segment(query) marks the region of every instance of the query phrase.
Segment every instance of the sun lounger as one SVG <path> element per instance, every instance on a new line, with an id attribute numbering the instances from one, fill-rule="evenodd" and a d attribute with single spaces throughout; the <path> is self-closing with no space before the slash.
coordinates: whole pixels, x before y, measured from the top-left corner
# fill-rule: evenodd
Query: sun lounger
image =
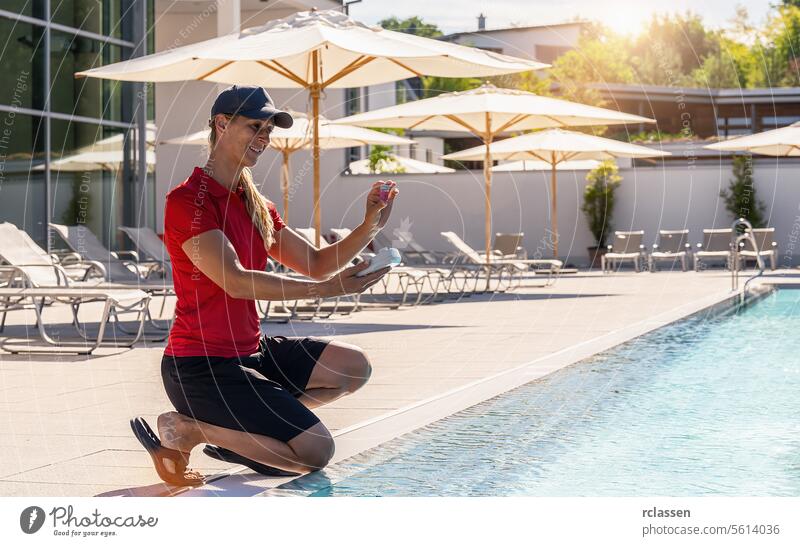
<path id="1" fill-rule="evenodd" d="M 79 255 L 75 253 L 65 254 L 59 256 L 48 253 L 37 244 L 25 231 L 18 228 L 13 224 L 4 221 L 0 226 L 0 259 L 8 265 L 16 265 L 37 266 L 45 269 L 50 268 L 54 265 L 59 265 L 64 275 L 71 279 L 84 280 L 97 276 L 102 278 L 105 269 L 98 263 L 82 261 Z"/>
<path id="2" fill-rule="evenodd" d="M 644 235 L 644 231 L 615 231 L 612 244 L 607 246 L 608 252 L 601 259 L 601 268 L 604 273 L 610 270 L 615 263 L 621 263 L 627 261 L 633 262 L 636 272 L 641 271 L 642 262 L 645 255 L 642 240 Z"/>
<path id="3" fill-rule="evenodd" d="M 398 249 L 403 259 L 400 266 L 394 268 L 389 275 L 383 277 L 380 283 L 384 291 L 383 295 L 403 305 L 409 303 L 409 296 L 412 300 L 410 306 L 442 301 L 447 297 L 454 295 L 453 286 L 457 288 L 455 295 L 463 295 L 466 283 L 461 283 L 462 288 L 458 290 L 458 272 L 454 272 L 452 267 L 438 267 L 421 264 L 415 265 L 408 265 L 405 260 L 406 258 L 404 250 Z M 336 238 L 337 242 L 349 236 L 352 231 L 348 228 L 332 228 L 331 232 Z M 394 296 L 390 284 L 393 278 L 399 279 L 400 296 Z M 368 259 L 374 254 L 365 252 L 361 254 L 361 259 Z M 382 246 L 378 243 L 376 250 L 392 244 Z M 415 297 L 409 291 L 413 285 Z M 430 291 L 426 291 L 426 282 Z M 375 291 L 373 286 L 371 292 Z"/>
<path id="4" fill-rule="evenodd" d="M 548 274 L 545 286 L 552 285 L 564 264 L 560 260 L 540 259 L 514 259 L 502 258 L 492 255 L 487 265 L 486 254 L 480 254 L 453 232 L 449 231 L 440 233 L 460 254 L 458 259 L 472 266 L 482 267 L 487 274 L 487 281 L 491 284 L 491 276 L 496 273 L 498 277 L 495 291 L 503 291 L 511 288 L 513 280 L 517 279 L 517 287 L 521 282 L 522 274 L 528 272 L 538 274 L 544 271 Z M 502 289 L 502 282 L 503 274 L 509 274 L 508 287 Z M 544 266 L 547 269 L 536 269 Z"/>
<path id="5" fill-rule="evenodd" d="M 83 354 L 89 354 L 102 345 L 110 345 L 116 347 L 131 347 L 142 338 L 150 295 L 140 290 L 129 289 L 86 288 L 54 287 L 50 288 L 0 288 L 0 312 L 2 316 L 0 328 L 4 327 L 7 313 L 13 310 L 34 308 L 36 316 L 36 327 L 42 340 L 49 346 Z M 43 316 L 44 303 L 63 303 L 69 305 L 72 311 L 73 324 L 80 336 L 79 340 L 54 339 L 47 331 Z M 99 321 L 97 335 L 91 336 L 78 317 L 78 310 L 81 305 L 94 302 L 103 302 L 104 306 Z M 113 338 L 109 339 L 108 332 L 110 322 L 119 323 L 119 315 L 125 313 L 137 313 L 138 328 L 130 335 L 118 336 L 115 331 Z M 35 352 L 36 347 L 12 344 L 6 338 L 2 343 L 2 348 L 12 353 Z"/>
<path id="6" fill-rule="evenodd" d="M 753 228 L 751 232 L 755 241 L 758 252 L 762 259 L 768 257 L 770 261 L 770 266 L 771 270 L 776 270 L 777 254 L 777 243 L 773 240 L 774 236 L 775 228 Z M 756 254 L 749 242 L 741 241 L 738 255 L 740 262 L 740 267 L 746 259 L 756 259 Z"/>
<path id="7" fill-rule="evenodd" d="M 685 230 L 659 230 L 659 236 L 658 243 L 654 244 L 653 248 L 648 257 L 648 265 L 651 272 L 656 271 L 656 262 L 668 260 L 670 261 L 681 260 L 682 271 L 687 271 L 687 259 L 691 250 L 691 246 L 688 242 L 688 237 L 689 229 Z"/>
<path id="8" fill-rule="evenodd" d="M 502 258 L 519 259 L 527 259 L 527 252 L 525 248 L 521 246 L 524 235 L 521 231 L 520 233 L 496 233 L 494 243 L 492 249 L 495 254 Z"/>
<path id="9" fill-rule="evenodd" d="M 163 242 L 152 228 L 148 227 L 138 227 L 120 226 L 118 229 L 124 233 L 133 243 L 137 249 L 140 256 L 144 257 L 147 261 L 159 264 L 162 274 L 167 276 L 171 274 L 171 263 L 168 251 Z"/>
<path id="10" fill-rule="evenodd" d="M 134 251 L 124 251 L 112 252 L 106 249 L 96 236 L 88 227 L 81 225 L 69 226 L 51 223 L 50 227 L 64 242 L 67 246 L 86 260 L 90 260 L 102 264 L 106 271 L 105 276 L 106 280 L 112 282 L 133 282 L 147 279 L 153 271 L 159 270 L 160 266 L 159 262 L 146 262 L 140 261 L 138 253 Z M 129 256 L 132 260 L 126 260 L 122 256 Z"/>
<path id="11" fill-rule="evenodd" d="M 721 228 L 719 229 L 703 229 L 703 242 L 697 244 L 697 247 L 693 254 L 694 258 L 694 267 L 695 271 L 699 270 L 704 260 L 713 259 L 724 259 L 727 268 L 731 269 L 733 260 L 731 251 L 732 233 L 732 228 Z"/>

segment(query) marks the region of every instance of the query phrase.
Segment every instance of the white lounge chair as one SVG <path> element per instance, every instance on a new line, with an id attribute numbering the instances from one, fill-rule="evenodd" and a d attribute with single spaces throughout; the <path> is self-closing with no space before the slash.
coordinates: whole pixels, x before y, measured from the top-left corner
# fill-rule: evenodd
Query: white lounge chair
<path id="1" fill-rule="evenodd" d="M 542 272 L 547 272 L 547 279 L 545 286 L 551 285 L 555 280 L 563 266 L 563 262 L 559 260 L 543 259 L 515 259 L 499 258 L 494 255 L 490 256 L 488 263 L 485 254 L 480 254 L 452 231 L 440 232 L 444 239 L 450 243 L 460 253 L 458 259 L 473 266 L 482 267 L 487 275 L 487 279 L 490 286 L 492 274 L 497 274 L 497 283 L 495 291 L 502 291 L 512 288 L 512 283 L 516 278 L 518 287 L 521 282 L 522 274 L 528 272 L 538 274 Z M 509 276 L 507 288 L 502 288 L 502 279 L 505 272 Z M 535 269 L 543 266 L 548 269 Z"/>
<path id="2" fill-rule="evenodd" d="M 614 264 L 629 261 L 633 262 L 636 272 L 641 271 L 643 259 L 645 255 L 644 250 L 644 246 L 642 243 L 644 231 L 641 230 L 637 231 L 615 231 L 612 244 L 607 246 L 608 252 L 601 257 L 601 268 L 604 274 L 610 270 Z"/>
<path id="3" fill-rule="evenodd" d="M 731 269 L 733 265 L 733 260 L 731 248 L 732 236 L 732 228 L 720 228 L 718 229 L 703 229 L 703 242 L 697 244 L 697 247 L 693 254 L 694 260 L 694 270 L 698 272 L 704 260 L 713 259 L 724 259 L 726 268 Z"/>
<path id="4" fill-rule="evenodd" d="M 105 276 L 106 280 L 112 282 L 134 282 L 148 279 L 151 273 L 161 268 L 161 263 L 141 261 L 139 255 L 134 251 L 119 251 L 113 252 L 106 249 L 96 236 L 88 227 L 81 225 L 70 226 L 51 223 L 49 225 L 71 250 L 79 254 L 83 259 L 102 264 L 106 271 Z M 131 259 L 125 259 L 126 255 Z"/>
<path id="5" fill-rule="evenodd" d="M 153 262 L 158 263 L 163 275 L 167 276 L 171 274 L 171 263 L 168 251 L 162 240 L 151 227 L 138 227 L 120 226 L 118 229 L 123 232 L 136 247 L 139 255 L 145 258 L 149 262 Z"/>
<path id="6" fill-rule="evenodd" d="M 771 228 L 753 228 L 751 232 L 755 241 L 758 253 L 762 258 L 769 258 L 771 270 L 775 271 L 777 260 L 777 244 L 774 240 L 775 227 Z M 756 253 L 747 241 L 741 241 L 738 253 L 738 257 L 740 261 L 740 269 L 747 259 L 756 259 Z"/>
<path id="7" fill-rule="evenodd" d="M 419 265 L 409 266 L 403 261 L 400 266 L 393 268 L 391 272 L 382 278 L 380 284 L 384 290 L 384 295 L 404 305 L 408 302 L 409 290 L 413 285 L 416 297 L 410 305 L 418 305 L 422 303 L 430 303 L 443 300 L 450 292 L 454 274 L 451 269 Z M 331 232 L 336 238 L 337 242 L 349 236 L 353 231 L 348 228 L 331 228 Z M 393 277 L 398 279 L 401 293 L 399 297 L 395 298 L 390 294 L 390 281 Z M 370 259 L 374 253 L 362 252 L 361 259 Z M 425 292 L 425 286 L 426 280 L 431 292 Z M 404 251 L 398 250 L 405 260 Z M 374 294 L 374 286 L 369 291 Z"/>
<path id="8" fill-rule="evenodd" d="M 0 312 L 2 316 L 0 323 L 0 332 L 5 326 L 6 314 L 12 310 L 34 308 L 36 316 L 36 327 L 42 340 L 48 346 L 82 354 L 89 354 L 102 345 L 110 345 L 116 347 L 131 347 L 142 338 L 144 329 L 150 295 L 140 290 L 129 289 L 90 288 L 86 287 L 74 288 L 67 287 L 35 288 L 0 288 Z M 47 332 L 43 312 L 46 303 L 64 303 L 71 307 L 73 318 L 73 324 L 80 335 L 80 339 L 55 339 Z M 78 318 L 78 310 L 81 305 L 93 302 L 103 302 L 104 306 L 99 320 L 98 333 L 92 337 Z M 107 335 L 107 330 L 112 319 L 119 324 L 119 315 L 125 313 L 137 313 L 138 328 L 130 336 L 128 331 L 120 337 L 115 331 L 112 340 Z M 24 352 L 40 352 L 36 346 L 12 344 L 7 337 L 0 344 L 3 349 L 14 354 Z"/>
<path id="9" fill-rule="evenodd" d="M 78 280 L 87 280 L 93 277 L 103 278 L 105 270 L 100 264 L 89 261 L 82 261 L 79 255 L 75 253 L 58 255 L 49 254 L 36 243 L 26 232 L 7 222 L 1 222 L 0 227 L 0 260 L 8 265 L 27 266 L 32 266 L 32 272 L 36 267 L 45 270 L 52 269 L 54 265 L 58 265 L 60 273 L 71 279 Z"/>
<path id="10" fill-rule="evenodd" d="M 670 261 L 681 260 L 682 271 L 687 271 L 687 259 L 691 251 L 691 246 L 688 242 L 688 237 L 689 229 L 683 230 L 660 230 L 658 243 L 654 244 L 653 248 L 648 257 L 649 270 L 653 273 L 656 269 L 656 262 L 661 261 Z"/>

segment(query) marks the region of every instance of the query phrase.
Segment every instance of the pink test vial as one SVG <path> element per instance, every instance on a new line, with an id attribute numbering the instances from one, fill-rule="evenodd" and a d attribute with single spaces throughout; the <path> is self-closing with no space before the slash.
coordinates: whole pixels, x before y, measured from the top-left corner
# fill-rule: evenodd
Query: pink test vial
<path id="1" fill-rule="evenodd" d="M 380 198 L 383 202 L 387 202 L 392 188 L 392 185 L 388 183 L 385 183 L 380 186 Z"/>

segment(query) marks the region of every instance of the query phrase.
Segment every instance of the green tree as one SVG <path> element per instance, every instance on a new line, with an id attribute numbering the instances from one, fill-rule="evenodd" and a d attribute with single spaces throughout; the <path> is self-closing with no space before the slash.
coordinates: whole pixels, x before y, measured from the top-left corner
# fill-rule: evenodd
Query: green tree
<path id="1" fill-rule="evenodd" d="M 421 78 L 422 84 L 422 98 L 427 98 L 436 96 L 440 94 L 451 92 L 468 90 L 482 85 L 482 80 L 478 78 L 450 78 L 431 76 L 424 76 Z"/>
<path id="2" fill-rule="evenodd" d="M 684 14 L 654 15 L 635 41 L 632 53 L 638 74 L 642 83 L 677 86 L 682 84 L 681 79 L 702 66 L 704 59 L 714 50 L 714 37 L 712 32 L 706 29 L 700 16 L 688 11 Z"/>
<path id="3" fill-rule="evenodd" d="M 382 20 L 378 23 L 383 29 L 393 30 L 413 34 L 424 37 L 433 38 L 440 37 L 442 33 L 438 26 L 434 24 L 424 22 L 421 18 L 416 16 L 401 20 L 394 16 Z"/>
<path id="4" fill-rule="evenodd" d="M 702 65 L 691 72 L 690 77 L 691 83 L 696 87 L 727 88 L 747 87 L 750 76 L 753 70 L 753 58 L 750 49 L 745 45 L 719 34 L 713 50 L 703 60 Z"/>
<path id="5" fill-rule="evenodd" d="M 757 199 L 752 177 L 752 155 L 736 155 L 733 160 L 733 177 L 730 181 L 728 189 L 720 191 L 720 196 L 724 201 L 727 211 L 735 218 L 745 218 L 755 227 L 762 227 L 764 223 L 764 205 Z"/>
<path id="6" fill-rule="evenodd" d="M 605 104 L 598 91 L 586 85 L 598 83 L 633 83 L 635 80 L 630 61 L 630 49 L 627 40 L 599 25 L 593 25 L 581 34 L 577 48 L 558 57 L 553 63 L 549 73 L 549 80 L 558 85 L 558 95 L 568 100 L 601 106 Z"/>
<path id="7" fill-rule="evenodd" d="M 584 190 L 584 196 L 582 208 L 588 222 L 590 230 L 598 247 L 604 247 L 607 236 L 613 229 L 612 224 L 613 212 L 615 204 L 615 191 L 618 187 L 622 179 L 619 174 L 618 167 L 613 160 L 606 160 L 586 175 L 587 184 Z"/>

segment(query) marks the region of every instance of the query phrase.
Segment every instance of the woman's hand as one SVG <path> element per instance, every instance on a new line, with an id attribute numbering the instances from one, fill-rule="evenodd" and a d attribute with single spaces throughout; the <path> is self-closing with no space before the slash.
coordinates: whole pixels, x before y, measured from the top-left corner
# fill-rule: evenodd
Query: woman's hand
<path id="1" fill-rule="evenodd" d="M 390 180 L 380 180 L 374 183 L 367 197 L 365 220 L 365 224 L 370 227 L 370 231 L 377 231 L 384 227 L 388 220 L 390 215 L 394 200 L 399 193 L 395 182 Z M 380 186 L 385 183 L 391 186 L 388 200 L 385 202 L 380 199 Z"/>
<path id="2" fill-rule="evenodd" d="M 349 294 L 353 294 L 362 292 L 380 280 L 391 268 L 388 266 L 361 277 L 355 275 L 369 266 L 369 261 L 364 261 L 356 265 L 346 268 L 336 275 L 320 283 L 322 290 L 320 295 L 326 297 L 339 296 Z"/>

